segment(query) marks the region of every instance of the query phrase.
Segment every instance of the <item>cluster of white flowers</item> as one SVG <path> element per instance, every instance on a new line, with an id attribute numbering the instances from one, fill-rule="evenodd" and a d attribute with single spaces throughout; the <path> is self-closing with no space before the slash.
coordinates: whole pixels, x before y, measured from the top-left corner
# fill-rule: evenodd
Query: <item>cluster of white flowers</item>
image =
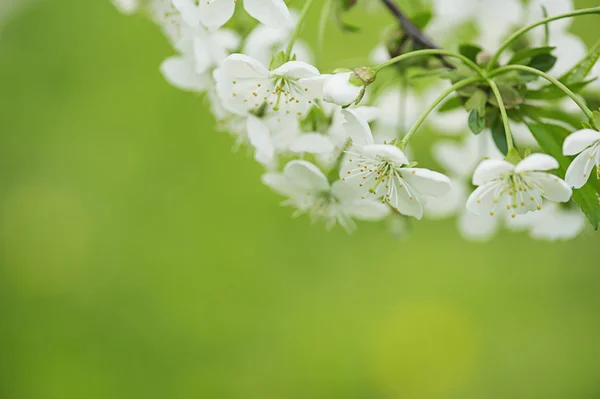
<path id="1" fill-rule="evenodd" d="M 476 135 L 466 135 L 467 115 L 459 109 L 434 114 L 427 120 L 440 134 L 463 135 L 459 140 L 442 139 L 433 145 L 433 157 L 448 175 L 419 167 L 407 155 L 405 130 L 418 120 L 419 115 L 444 87 L 437 83 L 421 90 L 392 87 L 372 93 L 366 89 L 375 79 L 378 69 L 366 67 L 325 74 L 312 64 L 313 56 L 308 45 L 297 38 L 304 16 L 289 10 L 284 0 L 244 0 L 243 5 L 231 0 L 112 0 L 123 13 L 131 13 L 143 10 L 159 25 L 177 53 L 164 61 L 159 68 L 167 81 L 181 90 L 205 93 L 219 129 L 235 137 L 236 143 L 252 149 L 255 160 L 264 166 L 263 183 L 286 198 L 284 204 L 295 208 L 295 215 L 306 214 L 330 228 L 338 224 L 348 231 L 355 229 L 355 220 L 377 221 L 389 218 L 437 218 L 458 215 L 459 230 L 467 239 L 482 240 L 491 238 L 500 225 L 529 232 L 533 238 L 554 239 L 572 238 L 584 230 L 585 218 L 579 209 L 571 205 L 572 188 L 581 188 L 593 173 L 600 179 L 600 132 L 589 128 L 575 132 L 564 141 L 564 156 L 578 155 L 569 167 L 564 181 L 550 171 L 560 168 L 556 158 L 539 152 L 508 162 L 496 147 L 488 130 Z M 431 0 L 435 15 L 426 32 L 444 45 L 451 46 L 449 32 L 470 21 L 476 22 L 480 41 L 486 49 L 496 49 L 513 28 L 541 18 L 544 12 L 553 15 L 573 9 L 570 0 L 530 0 L 526 5 L 519 0 L 461 0 L 460 5 L 446 0 Z M 567 71 L 573 63 L 585 56 L 586 48 L 577 37 L 568 32 L 568 23 L 552 25 L 551 44 L 562 52 L 556 70 L 559 75 Z M 381 44 L 370 56 L 376 63 L 384 63 L 391 60 L 387 48 Z M 541 46 L 545 37 L 531 33 L 526 36 L 531 43 Z M 528 131 L 523 139 L 536 151 L 535 142 Z M 249 32 L 246 14 L 256 20 Z M 513 131 L 518 134 L 522 126 L 512 123 Z"/>

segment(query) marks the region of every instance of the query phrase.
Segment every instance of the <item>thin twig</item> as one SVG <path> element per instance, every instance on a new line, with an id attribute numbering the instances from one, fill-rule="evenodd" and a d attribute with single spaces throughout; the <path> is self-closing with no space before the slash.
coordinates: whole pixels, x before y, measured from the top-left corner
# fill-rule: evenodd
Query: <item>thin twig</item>
<path id="1" fill-rule="evenodd" d="M 394 2 L 393 0 L 382 0 L 383 3 L 397 19 L 407 37 L 411 39 L 413 42 L 426 49 L 439 49 L 440 47 L 436 44 L 423 33 L 404 13 Z M 447 68 L 456 68 L 452 64 L 447 61 L 443 56 L 437 56 Z"/>

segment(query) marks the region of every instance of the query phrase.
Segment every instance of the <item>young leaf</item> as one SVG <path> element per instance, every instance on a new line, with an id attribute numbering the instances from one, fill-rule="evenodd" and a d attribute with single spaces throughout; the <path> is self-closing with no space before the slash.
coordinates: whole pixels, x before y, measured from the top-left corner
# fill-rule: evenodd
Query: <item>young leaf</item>
<path id="1" fill-rule="evenodd" d="M 588 52 L 588 54 L 574 66 L 574 67 L 561 77 L 559 79 L 560 82 L 568 86 L 575 83 L 583 81 L 588 75 L 600 57 L 600 40 L 595 43 L 595 44 Z"/>
<path id="2" fill-rule="evenodd" d="M 485 116 L 485 109 L 488 97 L 487 93 L 480 89 L 477 89 L 474 93 L 465 104 L 465 109 L 469 112 L 474 110 L 477 111 L 480 116 Z"/>
<path id="3" fill-rule="evenodd" d="M 474 134 L 478 134 L 482 132 L 485 128 L 485 120 L 479 113 L 476 109 L 473 109 L 469 114 L 468 121 L 468 125 L 470 129 Z"/>
<path id="4" fill-rule="evenodd" d="M 452 111 L 458 109 L 463 106 L 463 103 L 460 97 L 456 96 L 447 100 L 439 106 L 438 111 L 440 113 L 442 113 Z"/>
<path id="5" fill-rule="evenodd" d="M 550 54 L 540 54 L 535 56 L 534 56 L 528 64 L 531 67 L 539 70 L 543 72 L 546 72 L 552 69 L 558 58 Z"/>
<path id="6" fill-rule="evenodd" d="M 463 44 L 459 46 L 459 53 L 464 56 L 468 58 L 472 61 L 476 63 L 477 63 L 477 56 L 482 50 L 481 48 L 475 45 L 471 44 Z"/>
<path id="7" fill-rule="evenodd" d="M 526 98 L 531 99 L 554 100 L 566 97 L 565 92 L 553 85 L 549 85 L 542 88 L 538 90 L 529 90 L 526 94 Z M 597 78 L 587 80 L 573 83 L 566 85 L 569 89 L 575 93 L 579 92 L 588 85 L 596 80 Z"/>
<path id="8" fill-rule="evenodd" d="M 518 105 L 523 103 L 524 99 L 520 92 L 511 85 L 502 84 L 498 84 L 498 88 L 502 98 L 504 105 L 507 109 L 513 108 Z M 489 98 L 490 103 L 498 108 L 498 102 L 494 95 Z"/>
<path id="9" fill-rule="evenodd" d="M 491 127 L 491 134 L 494 142 L 496 146 L 502 154 L 507 155 L 508 153 L 508 146 L 504 127 L 503 123 L 502 118 L 498 116 L 495 120 L 493 125 Z"/>
<path id="10" fill-rule="evenodd" d="M 600 110 L 596 110 L 598 111 L 593 111 L 592 121 L 596 128 L 600 128 Z"/>
<path id="11" fill-rule="evenodd" d="M 424 11 L 416 15 L 411 18 L 412 22 L 421 30 L 424 30 L 428 24 L 431 20 L 433 16 L 432 12 L 428 11 Z"/>
<path id="12" fill-rule="evenodd" d="M 546 47 L 531 48 L 522 50 L 517 52 L 513 56 L 508 62 L 508 64 L 515 64 L 528 65 L 534 57 L 541 55 L 550 54 L 553 52 L 556 47 L 544 46 Z"/>
<path id="13" fill-rule="evenodd" d="M 531 132 L 540 146 L 544 151 L 558 160 L 560 167 L 560 177 L 563 177 L 572 160 L 562 155 L 562 144 L 564 140 L 571 132 L 561 126 L 549 124 L 535 123 L 529 123 L 528 127 Z M 591 184 L 586 184 L 580 189 L 573 191 L 573 200 L 577 203 L 596 231 L 600 226 L 600 209 L 598 197 L 598 188 Z"/>

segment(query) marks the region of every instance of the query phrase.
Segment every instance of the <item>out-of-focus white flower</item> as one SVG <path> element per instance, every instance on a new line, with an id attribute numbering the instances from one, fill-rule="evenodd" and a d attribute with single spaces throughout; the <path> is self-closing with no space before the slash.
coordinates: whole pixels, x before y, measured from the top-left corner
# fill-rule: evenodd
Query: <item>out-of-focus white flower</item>
<path id="1" fill-rule="evenodd" d="M 210 88 L 213 84 L 209 75 L 197 73 L 195 59 L 184 56 L 172 56 L 163 61 L 160 67 L 160 69 L 164 77 L 170 84 L 179 89 L 187 91 L 201 92 Z"/>
<path id="2" fill-rule="evenodd" d="M 322 98 L 323 81 L 326 75 L 321 75 L 316 67 L 300 61 L 290 61 L 272 71 L 268 70 L 262 63 L 248 56 L 241 54 L 231 54 L 215 71 L 214 76 L 219 94 L 225 106 L 233 112 L 244 114 L 251 110 L 258 110 L 264 103 L 268 109 L 294 115 L 304 116 L 316 99 Z"/>
<path id="3" fill-rule="evenodd" d="M 338 223 L 349 232 L 355 229 L 353 218 L 368 221 L 376 221 L 385 218 L 390 212 L 389 207 L 374 200 L 361 200 L 351 188 L 339 181 L 330 184 L 323 172 L 315 165 L 306 161 L 297 160 L 287 163 L 282 173 L 268 173 L 262 176 L 262 182 L 280 194 L 290 198 L 282 204 L 292 206 L 297 209 L 294 216 L 308 213 L 314 221 L 324 221 L 327 228 L 330 229 Z"/>
<path id="4" fill-rule="evenodd" d="M 343 106 L 347 106 L 355 102 L 359 97 L 364 88 L 362 83 L 359 78 L 355 76 L 354 72 L 344 72 L 329 76 L 325 81 L 323 88 L 323 99 L 328 102 Z"/>
<path id="5" fill-rule="evenodd" d="M 572 239 L 576 237 L 584 230 L 586 221 L 584 214 L 576 206 L 566 206 L 553 203 L 549 203 L 540 211 L 527 214 L 515 219 L 508 226 L 513 229 L 527 231 L 532 238 L 542 240 L 552 241 Z"/>
<path id="6" fill-rule="evenodd" d="M 522 3 L 518 0 L 433 0 L 434 18 L 427 27 L 427 31 L 437 42 L 446 43 L 454 36 L 448 33 L 471 21 L 478 28 L 479 36 L 477 43 L 490 50 L 495 50 L 504 38 L 513 31 L 514 26 L 518 24 L 524 12 Z"/>
<path id="7" fill-rule="evenodd" d="M 236 0 L 172 0 L 174 5 L 179 11 L 186 22 L 191 26 L 195 27 L 200 24 L 212 29 L 218 28 L 225 24 L 234 14 Z M 244 9 L 254 18 L 263 24 L 272 25 L 276 25 L 285 24 L 289 16 L 289 11 L 286 4 L 283 0 L 244 0 Z"/>
<path id="8" fill-rule="evenodd" d="M 588 180 L 595 166 L 596 168 L 596 176 L 600 180 L 600 132 L 590 129 L 583 129 L 573 133 L 566 138 L 563 144 L 563 153 L 567 156 L 578 155 L 569 166 L 565 178 L 566 182 L 572 187 L 577 189 L 582 187 Z"/>
<path id="9" fill-rule="evenodd" d="M 483 160 L 473 174 L 473 184 L 479 186 L 470 196 L 467 202 L 467 209 L 477 215 L 482 215 L 488 213 L 492 216 L 499 210 L 505 208 L 511 212 L 512 217 L 521 214 L 542 209 L 543 198 L 556 202 L 566 202 L 570 200 L 572 191 L 568 184 L 558 177 L 546 172 L 559 167 L 558 161 L 549 155 L 543 154 L 532 154 L 520 162 L 516 166 L 506 161 L 500 160 Z"/>
<path id="10" fill-rule="evenodd" d="M 131 14 L 137 11 L 138 8 L 140 4 L 139 0 L 112 0 L 112 2 L 118 10 L 125 14 Z"/>
<path id="11" fill-rule="evenodd" d="M 348 158 L 340 170 L 340 176 L 344 182 L 358 187 L 364 197 L 381 199 L 383 203 L 389 203 L 395 211 L 419 219 L 423 216 L 422 196 L 445 196 L 450 190 L 451 186 L 449 178 L 437 172 L 421 168 L 413 168 L 402 150 L 393 145 L 375 144 L 369 125 L 359 114 L 350 110 L 344 110 L 345 124 L 348 135 L 352 138 L 353 146 L 348 152 Z"/>
<path id="12" fill-rule="evenodd" d="M 264 65 L 268 65 L 273 55 L 285 49 L 298 18 L 292 12 L 292 16 L 287 23 L 280 26 L 274 26 L 259 24 L 245 37 L 244 44 L 243 53 L 259 61 Z M 292 49 L 292 53 L 297 61 L 302 61 L 311 64 L 313 61 L 312 53 L 308 45 L 303 40 L 296 40 Z"/>
<path id="13" fill-rule="evenodd" d="M 290 143 L 297 135 L 299 130 L 298 121 L 294 116 L 274 114 L 270 114 L 262 119 L 257 117 L 252 114 L 248 114 L 246 127 L 249 141 L 255 150 L 255 159 L 264 165 L 274 167 L 275 155 L 288 149 Z"/>

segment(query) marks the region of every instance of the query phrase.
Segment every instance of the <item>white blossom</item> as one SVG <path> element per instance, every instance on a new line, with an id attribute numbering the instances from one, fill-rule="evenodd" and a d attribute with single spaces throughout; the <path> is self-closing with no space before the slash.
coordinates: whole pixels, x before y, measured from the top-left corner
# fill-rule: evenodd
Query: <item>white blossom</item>
<path id="1" fill-rule="evenodd" d="M 352 80 L 354 76 L 354 72 L 344 72 L 331 75 L 325 81 L 323 89 L 323 99 L 328 102 L 343 106 L 347 106 L 355 102 L 359 97 L 363 89 L 363 84 L 355 84 Z"/>
<path id="2" fill-rule="evenodd" d="M 345 165 L 340 169 L 340 176 L 345 183 L 359 187 L 363 198 L 378 198 L 384 203 L 389 203 L 392 208 L 399 213 L 421 219 L 423 215 L 422 196 L 443 196 L 447 194 L 451 186 L 449 178 L 439 173 L 426 169 L 413 167 L 402 150 L 393 145 L 375 144 L 369 125 L 359 114 L 350 110 L 344 110 L 345 124 L 346 129 L 353 142 L 353 147 L 349 150 Z"/>
<path id="3" fill-rule="evenodd" d="M 172 0 L 174 5 L 179 11 L 184 19 L 190 26 L 195 27 L 201 24 L 211 29 L 219 28 L 227 22 L 234 15 L 236 0 Z M 284 0 L 244 0 L 244 8 L 250 15 L 262 23 L 269 25 L 278 25 L 285 24 L 289 17 L 289 11 Z"/>
<path id="4" fill-rule="evenodd" d="M 536 153 L 531 155 L 519 162 L 516 166 L 504 160 L 485 160 L 479 164 L 473 175 L 473 184 L 479 186 L 470 196 L 467 202 L 467 209 L 477 215 L 488 214 L 492 216 L 499 210 L 506 208 L 514 218 L 517 214 L 523 214 L 533 211 L 542 210 L 543 198 L 556 202 L 567 202 L 571 197 L 572 191 L 568 184 L 558 177 L 546 171 L 558 168 L 558 161 L 549 155 Z"/>
<path id="5" fill-rule="evenodd" d="M 278 193 L 289 198 L 282 204 L 292 206 L 296 208 L 295 216 L 308 213 L 314 221 L 323 221 L 328 229 L 338 224 L 349 232 L 355 229 L 354 219 L 370 221 L 376 221 L 385 218 L 390 212 L 389 207 L 374 200 L 361 200 L 352 189 L 338 180 L 330 184 L 326 177 L 320 169 L 312 163 L 301 160 L 289 161 L 282 173 L 266 173 L 262 178 L 264 183 Z"/>
<path id="6" fill-rule="evenodd" d="M 548 203 L 543 209 L 538 212 L 529 213 L 513 220 L 508 226 L 515 230 L 525 230 L 533 239 L 552 241 L 573 239 L 579 235 L 585 229 L 586 219 L 583 213 L 575 206 L 565 205 L 553 203 Z"/>
<path id="7" fill-rule="evenodd" d="M 569 166 L 565 178 L 566 182 L 571 186 L 577 189 L 582 187 L 588 180 L 595 166 L 596 169 L 596 177 L 600 180 L 600 132 L 590 129 L 584 129 L 573 133 L 566 138 L 563 144 L 563 154 L 569 156 L 578 155 Z"/>
<path id="8" fill-rule="evenodd" d="M 272 110 L 300 116 L 304 116 L 315 100 L 322 97 L 322 89 L 325 76 L 320 74 L 316 67 L 301 61 L 289 61 L 271 72 L 258 61 L 248 56 L 241 54 L 232 54 L 215 70 L 214 75 L 217 87 L 217 91 L 225 106 L 233 112 L 243 114 L 251 110 L 256 111 L 264 104 Z"/>

